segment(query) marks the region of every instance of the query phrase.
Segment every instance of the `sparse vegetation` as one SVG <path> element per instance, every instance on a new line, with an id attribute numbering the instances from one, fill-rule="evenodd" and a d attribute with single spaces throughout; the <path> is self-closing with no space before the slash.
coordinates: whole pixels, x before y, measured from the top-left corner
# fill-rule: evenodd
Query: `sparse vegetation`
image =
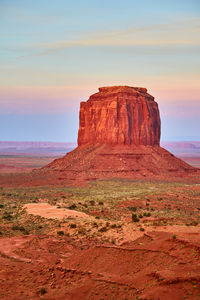
<path id="1" fill-rule="evenodd" d="M 42 287 L 40 290 L 40 294 L 43 295 L 47 293 L 47 292 L 46 288 Z"/>
<path id="2" fill-rule="evenodd" d="M 140 221 L 136 214 L 132 214 L 132 221 L 135 222 L 139 222 Z"/>
<path id="3" fill-rule="evenodd" d="M 58 231 L 57 230 L 57 235 L 62 236 L 64 235 L 64 231 L 62 230 Z"/>
<path id="4" fill-rule="evenodd" d="M 78 226 L 74 223 L 72 223 L 71 225 L 70 223 L 70 228 L 76 228 Z"/>

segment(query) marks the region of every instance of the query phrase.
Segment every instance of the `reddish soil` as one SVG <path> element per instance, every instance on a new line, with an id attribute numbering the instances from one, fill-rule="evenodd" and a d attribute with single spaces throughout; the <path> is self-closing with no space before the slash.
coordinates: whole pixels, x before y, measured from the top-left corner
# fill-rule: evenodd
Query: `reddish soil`
<path id="1" fill-rule="evenodd" d="M 57 238 L 49 236 L 31 236 L 7 238 L 0 238 L 0 278 L 1 282 L 0 289 L 0 299 L 7 299 L 78 299 L 164 299 L 168 300 L 199 299 L 200 295 L 200 265 L 199 261 L 200 249 L 200 235 L 195 233 L 179 233 L 174 236 L 170 233 L 159 231 L 146 233 L 141 237 L 131 242 L 119 246 L 99 245 L 91 241 L 83 241 L 81 245 L 69 238 Z"/>
<path id="2" fill-rule="evenodd" d="M 51 300 L 118 299 L 169 300 L 200 299 L 200 225 L 191 226 L 194 215 L 190 216 L 191 220 L 187 219 L 190 214 L 195 213 L 195 220 L 200 208 L 200 184 L 178 186 L 173 189 L 150 195 L 150 199 L 140 198 L 127 199 L 122 195 L 123 200 L 112 208 L 105 202 L 103 210 L 96 211 L 94 206 L 89 207 L 87 214 L 79 221 L 87 223 L 85 227 L 86 231 L 99 233 L 97 229 L 91 227 L 87 218 L 95 218 L 95 214 L 101 217 L 94 222 L 106 222 L 106 218 L 110 216 L 117 220 L 119 216 L 124 223 L 121 229 L 111 229 L 101 234 L 108 239 L 112 236 L 117 240 L 115 244 L 109 243 L 95 237 L 67 236 L 69 224 L 64 222 L 60 228 L 55 228 L 50 235 L 35 235 L 4 237 L 0 237 L 0 299 L 4 300 L 45 299 Z M 1 176 L 1 185 L 6 186 L 57 185 L 66 185 L 67 180 L 61 172 L 53 171 L 49 173 L 41 171 L 33 173 Z M 55 218 L 59 219 L 64 216 L 72 218 L 73 224 L 77 221 L 73 211 L 41 203 L 26 204 L 27 212 L 47 218 Z M 126 208 L 136 206 L 145 209 L 147 201 L 155 212 L 162 212 L 166 206 L 171 206 L 169 215 L 155 218 L 153 210 L 150 217 L 143 217 L 138 225 L 131 222 L 131 212 Z M 55 237 L 56 230 L 64 230 L 64 235 Z M 179 216 L 175 215 L 177 208 L 181 210 Z M 82 206 L 76 200 L 77 210 Z M 2 229 L 13 225 L 3 224 Z M 69 196 L 63 206 L 68 204 Z M 140 232 L 140 227 L 146 230 Z M 193 179 L 185 178 L 188 182 Z M 190 226 L 183 226 L 188 222 Z M 109 221 L 111 226 L 114 221 Z M 173 179 L 167 176 L 167 180 Z M 199 181 L 198 176 L 194 180 Z M 54 195 L 59 199 L 60 195 Z M 168 224 L 177 224 L 172 226 Z"/>

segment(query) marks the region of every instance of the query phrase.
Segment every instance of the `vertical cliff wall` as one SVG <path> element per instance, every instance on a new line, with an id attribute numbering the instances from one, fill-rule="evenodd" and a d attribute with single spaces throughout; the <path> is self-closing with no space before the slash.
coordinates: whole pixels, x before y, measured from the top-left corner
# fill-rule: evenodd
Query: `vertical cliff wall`
<path id="1" fill-rule="evenodd" d="M 78 145 L 89 144 L 95 144 L 99 143 L 103 144 L 122 145 L 159 145 L 160 141 L 160 117 L 157 103 L 154 101 L 154 97 L 148 94 L 146 88 L 139 88 L 124 86 L 115 86 L 113 87 L 107 87 L 99 88 L 99 92 L 91 96 L 87 102 L 81 102 L 80 109 L 79 122 Z"/>

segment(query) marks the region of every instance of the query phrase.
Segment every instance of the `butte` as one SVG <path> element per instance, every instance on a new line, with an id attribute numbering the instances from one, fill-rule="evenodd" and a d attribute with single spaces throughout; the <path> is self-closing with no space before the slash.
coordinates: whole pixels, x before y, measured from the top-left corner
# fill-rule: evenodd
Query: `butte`
<path id="1" fill-rule="evenodd" d="M 86 102 L 81 102 L 80 106 L 78 140 L 78 147 L 61 158 L 55 160 L 42 169 L 46 172 L 53 172 L 58 175 L 62 179 L 75 180 L 75 181 L 105 178 L 149 178 L 170 179 L 174 177 L 185 177 L 192 176 L 199 171 L 176 157 L 164 149 L 160 147 L 160 116 L 158 106 L 153 97 L 148 93 L 146 88 L 124 86 L 100 87 L 98 93 L 92 94 Z"/>

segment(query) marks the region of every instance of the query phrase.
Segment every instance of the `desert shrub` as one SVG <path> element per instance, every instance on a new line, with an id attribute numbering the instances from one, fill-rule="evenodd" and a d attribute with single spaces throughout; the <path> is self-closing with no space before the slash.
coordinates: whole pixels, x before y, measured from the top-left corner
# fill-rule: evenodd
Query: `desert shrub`
<path id="1" fill-rule="evenodd" d="M 139 218 L 143 218 L 143 215 L 141 214 L 140 213 Z"/>
<path id="2" fill-rule="evenodd" d="M 57 230 L 57 235 L 62 236 L 64 235 L 64 231 L 62 230 L 58 231 Z"/>
<path id="3" fill-rule="evenodd" d="M 2 219 L 4 219 L 8 221 L 11 221 L 13 218 L 12 214 L 8 212 L 4 212 Z"/>
<path id="4" fill-rule="evenodd" d="M 145 229 L 141 227 L 140 230 L 141 231 L 143 231 L 141 232 L 145 231 Z"/>
<path id="5" fill-rule="evenodd" d="M 106 226 L 101 228 L 100 227 L 99 232 L 106 232 L 108 229 Z"/>
<path id="6" fill-rule="evenodd" d="M 144 216 L 149 217 L 151 216 L 151 213 L 150 212 L 146 213 L 145 211 Z"/>
<path id="7" fill-rule="evenodd" d="M 0 208 L 3 208 L 5 206 L 2 204 L 0 204 Z"/>
<path id="8" fill-rule="evenodd" d="M 99 201 L 99 205 L 103 205 L 105 204 L 101 201 Z"/>
<path id="9" fill-rule="evenodd" d="M 47 293 L 46 288 L 42 287 L 40 290 L 40 293 L 43 295 Z"/>
<path id="10" fill-rule="evenodd" d="M 175 239 L 176 239 L 176 235 L 173 235 L 172 238 Z"/>
<path id="11" fill-rule="evenodd" d="M 95 205 L 95 201 L 93 200 L 91 200 L 90 203 L 90 205 L 94 206 Z"/>
<path id="12" fill-rule="evenodd" d="M 26 230 L 23 226 L 17 225 L 13 225 L 12 228 L 12 230 L 17 231 L 22 231 L 22 232 Z"/>
<path id="13" fill-rule="evenodd" d="M 192 221 L 191 225 L 193 226 L 197 226 L 198 225 L 198 221 Z"/>
<path id="14" fill-rule="evenodd" d="M 87 204 L 83 204 L 83 205 L 86 209 L 88 206 Z"/>
<path id="15" fill-rule="evenodd" d="M 71 223 L 73 224 L 70 224 L 70 228 L 76 228 L 77 227 L 75 223 Z"/>
<path id="16" fill-rule="evenodd" d="M 139 220 L 136 214 L 132 214 L 132 221 L 135 222 L 139 222 Z"/>
<path id="17" fill-rule="evenodd" d="M 17 225 L 13 225 L 12 228 L 12 230 L 20 231 L 24 234 L 29 234 L 29 230 L 23 227 L 24 226 Z"/>
<path id="18" fill-rule="evenodd" d="M 76 204 L 72 204 L 72 205 L 68 207 L 68 208 L 72 210 L 76 208 L 77 207 Z"/>
<path id="19" fill-rule="evenodd" d="M 138 207 L 128 207 L 129 210 L 132 211 L 136 212 L 137 208 Z"/>
<path id="20" fill-rule="evenodd" d="M 116 224 L 112 224 L 111 227 L 112 229 L 117 228 L 117 225 Z"/>

